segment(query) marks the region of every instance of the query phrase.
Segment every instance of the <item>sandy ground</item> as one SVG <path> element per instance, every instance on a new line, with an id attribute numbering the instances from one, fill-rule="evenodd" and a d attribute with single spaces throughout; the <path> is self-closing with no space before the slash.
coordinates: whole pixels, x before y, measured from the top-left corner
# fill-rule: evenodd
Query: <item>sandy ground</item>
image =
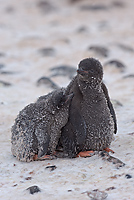
<path id="1" fill-rule="evenodd" d="M 134 14 L 133 10 L 134 6 L 134 1 L 94 0 L 96 1 L 86 0 L 80 1 L 58 0 L 60 1 L 51 0 L 47 1 L 43 0 L 0 0 L 0 199 L 3 200 L 22 200 L 29 199 L 50 200 L 93 199 L 90 192 L 96 189 L 103 192 L 102 197 L 100 192 L 98 199 L 103 199 L 107 196 L 107 200 L 113 200 L 117 199 L 126 200 L 134 200 L 134 106 L 134 37 Z M 104 66 L 104 81 L 107 86 L 114 105 L 117 116 L 118 124 L 118 132 L 111 146 L 115 152 L 114 156 L 123 161 L 126 165 L 118 170 L 114 164 L 104 160 L 97 155 L 90 158 L 62 159 L 47 161 L 27 163 L 20 162 L 13 157 L 11 153 L 11 128 L 18 113 L 25 106 L 30 103 L 35 101 L 38 97 L 49 92 L 53 89 L 46 84 L 37 87 L 37 80 L 43 76 L 51 77 L 51 72 L 49 68 L 64 65 L 68 65 L 76 68 L 80 60 L 92 56 L 99 59 Z M 66 86 L 70 80 L 67 76 L 55 76 L 50 79 L 59 86 Z M 32 195 L 30 194 L 27 188 L 36 184 L 42 191 Z M 123 65 L 117 65 L 107 64 L 112 60 L 119 60 Z M 57 168 L 53 171 L 45 168 L 54 164 Z M 95 46 L 101 47 L 101 52 L 89 48 Z M 106 52 L 102 54 L 102 47 L 106 47 Z M 50 48 L 46 52 L 40 51 L 45 48 Z"/>

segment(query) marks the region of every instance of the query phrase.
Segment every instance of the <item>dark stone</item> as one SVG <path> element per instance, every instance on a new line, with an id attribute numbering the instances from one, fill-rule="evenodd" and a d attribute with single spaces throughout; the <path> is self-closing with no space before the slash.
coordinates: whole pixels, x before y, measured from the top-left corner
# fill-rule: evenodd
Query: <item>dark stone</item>
<path id="1" fill-rule="evenodd" d="M 15 72 L 9 71 L 1 71 L 0 74 L 6 75 L 15 74 Z"/>
<path id="2" fill-rule="evenodd" d="M 52 74 L 51 77 L 58 76 L 68 76 L 71 80 L 73 78 L 76 73 L 76 69 L 74 67 L 66 65 L 62 65 L 60 66 L 54 67 L 49 70 L 53 73 Z"/>
<path id="3" fill-rule="evenodd" d="M 110 65 L 108 64 L 113 65 L 118 68 L 119 68 L 122 73 L 126 67 L 121 61 L 116 60 L 112 60 L 107 62 L 103 65 Z"/>
<path id="4" fill-rule="evenodd" d="M 125 7 L 125 4 L 123 2 L 119 1 L 113 1 L 112 4 L 114 7 L 121 8 Z"/>
<path id="5" fill-rule="evenodd" d="M 80 10 L 87 11 L 105 11 L 109 9 L 109 7 L 105 5 L 101 4 L 95 5 L 91 5 L 87 4 L 89 5 L 82 5 L 80 8 Z"/>
<path id="6" fill-rule="evenodd" d="M 88 32 L 88 30 L 86 26 L 82 26 L 78 28 L 77 31 L 79 33 Z"/>
<path id="7" fill-rule="evenodd" d="M 5 86 L 11 86 L 12 84 L 11 83 L 0 80 L 0 85 Z"/>
<path id="8" fill-rule="evenodd" d="M 104 159 L 102 160 L 105 160 L 114 164 L 118 170 L 120 167 L 126 166 L 124 165 L 126 164 L 122 162 L 122 161 L 115 157 L 109 155 L 109 153 L 105 151 L 101 151 L 100 153 L 99 151 L 99 155 Z"/>
<path id="9" fill-rule="evenodd" d="M 133 177 L 129 174 L 127 174 L 126 173 L 125 178 L 129 179 Z"/>
<path id="10" fill-rule="evenodd" d="M 55 54 L 55 50 L 54 49 L 50 47 L 51 48 L 42 48 L 37 51 L 43 56 L 54 56 Z"/>
<path id="11" fill-rule="evenodd" d="M 108 57 L 109 51 L 106 47 L 94 45 L 92 46 L 91 46 L 87 49 L 89 50 L 93 50 L 93 51 L 101 56 L 106 57 Z"/>
<path id="12" fill-rule="evenodd" d="M 82 0 L 70 0 L 71 3 L 76 3 Z"/>
<path id="13" fill-rule="evenodd" d="M 127 134 L 133 136 L 134 136 L 134 132 L 130 133 Z"/>
<path id="14" fill-rule="evenodd" d="M 41 192 L 40 188 L 37 186 L 32 186 L 26 189 L 29 190 L 30 194 L 32 194 L 36 193 Z"/>
<path id="15" fill-rule="evenodd" d="M 134 74 L 130 74 L 122 77 L 125 79 L 128 78 L 134 78 Z"/>
<path id="16" fill-rule="evenodd" d="M 51 171 L 54 171 L 57 167 L 54 165 L 50 166 L 47 166 L 46 169 L 51 169 Z"/>
<path id="17" fill-rule="evenodd" d="M 49 1 L 44 0 L 40 0 L 40 2 L 39 0 L 37 4 L 38 8 L 42 11 L 41 12 L 45 14 L 53 11 L 57 8 L 56 7 L 52 5 Z"/>
<path id="18" fill-rule="evenodd" d="M 49 79 L 51 78 L 45 77 L 41 77 L 41 78 L 37 80 L 37 86 L 44 85 L 54 89 L 58 89 L 59 87 L 51 80 Z"/>
<path id="19" fill-rule="evenodd" d="M 107 158 L 107 161 L 111 162 L 116 165 L 116 168 L 119 169 L 121 167 L 125 166 L 125 163 L 124 163 L 120 160 L 119 159 L 112 156 L 109 156 L 109 158 Z"/>
<path id="20" fill-rule="evenodd" d="M 9 7 L 5 7 L 7 8 L 5 9 L 7 13 L 11 13 L 11 14 L 15 11 L 14 7 L 11 6 L 7 6 Z"/>
<path id="21" fill-rule="evenodd" d="M 127 45 L 123 44 L 117 44 L 117 46 L 121 49 L 125 51 L 132 52 L 134 52 L 134 48 L 131 47 Z"/>

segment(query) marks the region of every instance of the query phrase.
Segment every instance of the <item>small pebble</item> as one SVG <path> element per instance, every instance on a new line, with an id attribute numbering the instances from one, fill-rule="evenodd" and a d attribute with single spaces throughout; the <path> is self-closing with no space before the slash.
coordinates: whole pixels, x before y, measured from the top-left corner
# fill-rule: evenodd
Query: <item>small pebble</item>
<path id="1" fill-rule="evenodd" d="M 47 166 L 46 169 L 51 169 L 51 171 L 54 171 L 57 167 L 54 165 L 50 166 Z"/>
<path id="2" fill-rule="evenodd" d="M 51 78 L 45 77 L 41 77 L 41 78 L 37 80 L 37 86 L 44 85 L 54 89 L 58 89 L 59 87 L 51 80 L 49 79 Z"/>
<path id="3" fill-rule="evenodd" d="M 40 188 L 37 186 L 32 186 L 26 189 L 29 190 L 30 194 L 32 194 L 36 193 L 41 192 Z"/>
<path id="4" fill-rule="evenodd" d="M 72 192 L 72 190 L 68 190 L 68 192 Z"/>
<path id="5" fill-rule="evenodd" d="M 33 178 L 31 177 L 26 177 L 25 180 L 31 180 Z"/>
<path id="6" fill-rule="evenodd" d="M 54 56 L 56 52 L 55 53 L 55 49 L 54 49 L 50 47 L 51 48 L 42 48 L 38 50 L 39 54 L 43 56 Z"/>
<path id="7" fill-rule="evenodd" d="M 129 179 L 133 177 L 129 174 L 127 174 L 126 173 L 125 178 Z"/>
<path id="8" fill-rule="evenodd" d="M 16 187 L 17 185 L 18 184 L 14 184 L 13 187 Z"/>
<path id="9" fill-rule="evenodd" d="M 113 186 L 108 188 L 105 190 L 108 191 L 116 189 L 117 188 Z"/>
<path id="10" fill-rule="evenodd" d="M 91 45 L 88 49 L 88 50 L 92 50 L 97 54 L 104 57 L 108 57 L 109 51 L 106 47 L 94 45 L 92 47 Z"/>

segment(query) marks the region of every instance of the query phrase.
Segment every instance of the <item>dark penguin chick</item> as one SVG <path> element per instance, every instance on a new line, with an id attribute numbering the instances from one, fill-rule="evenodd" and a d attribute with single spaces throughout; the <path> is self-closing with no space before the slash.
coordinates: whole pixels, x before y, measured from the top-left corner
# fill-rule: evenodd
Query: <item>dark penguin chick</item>
<path id="1" fill-rule="evenodd" d="M 81 151 L 88 151 L 92 150 L 97 151 L 103 150 L 109 147 L 113 139 L 113 133 L 116 133 L 117 129 L 116 118 L 114 110 L 108 94 L 107 88 L 102 81 L 103 75 L 103 69 L 101 63 L 97 60 L 93 58 L 88 58 L 83 60 L 79 63 L 79 67 L 77 71 L 77 75 L 68 86 L 66 90 L 66 94 L 74 92 L 74 97 L 72 100 L 69 111 L 69 118 L 68 122 L 62 129 L 62 133 L 60 143 L 63 147 L 63 150 L 67 153 L 69 157 L 74 157 Z"/>
<path id="2" fill-rule="evenodd" d="M 70 103 L 73 97 L 73 94 L 68 95 L 64 96 L 62 89 L 54 92 L 45 96 L 47 97 L 35 103 L 32 103 L 27 106 L 19 113 L 11 130 L 12 134 L 11 140 L 12 146 L 11 151 L 12 149 L 12 154 L 16 157 L 21 161 L 24 161 L 29 162 L 34 160 L 35 159 L 42 159 L 43 156 L 48 155 L 53 155 L 61 135 L 61 128 L 66 124 L 68 120 L 69 108 Z"/>

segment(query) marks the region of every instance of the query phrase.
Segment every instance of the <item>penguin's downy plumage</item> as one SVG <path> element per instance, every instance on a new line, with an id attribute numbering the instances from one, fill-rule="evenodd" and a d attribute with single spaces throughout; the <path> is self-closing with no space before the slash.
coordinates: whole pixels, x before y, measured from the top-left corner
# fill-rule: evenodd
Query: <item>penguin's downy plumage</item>
<path id="1" fill-rule="evenodd" d="M 116 133 L 117 129 L 116 117 L 114 109 L 109 97 L 107 88 L 106 87 L 102 80 L 103 78 L 103 69 L 101 63 L 97 60 L 93 58 L 89 58 L 82 60 L 79 64 L 79 68 L 78 66 L 77 74 L 74 78 L 70 83 L 66 89 L 66 94 L 69 94 L 73 92 L 74 96 L 71 103 L 69 110 L 69 118 L 67 124 L 62 128 L 62 132 L 59 144 L 63 147 L 63 151 L 70 157 L 74 157 L 81 151 L 91 151 L 89 150 L 99 151 L 103 150 L 109 147 L 113 139 L 113 134 Z"/>
<path id="2" fill-rule="evenodd" d="M 12 134 L 11 141 L 12 145 L 11 150 L 12 150 L 12 154 L 16 157 L 21 161 L 24 161 L 29 162 L 34 160 L 36 154 L 38 158 L 40 158 L 45 155 L 50 154 L 48 155 L 53 155 L 54 152 L 58 143 L 61 133 L 61 128 L 66 124 L 68 120 L 69 110 L 69 106 L 73 96 L 72 92 L 68 95 L 64 95 L 64 89 L 59 89 L 45 96 L 41 97 L 34 103 L 32 103 L 27 106 L 21 111 L 19 113 L 11 130 Z"/>

